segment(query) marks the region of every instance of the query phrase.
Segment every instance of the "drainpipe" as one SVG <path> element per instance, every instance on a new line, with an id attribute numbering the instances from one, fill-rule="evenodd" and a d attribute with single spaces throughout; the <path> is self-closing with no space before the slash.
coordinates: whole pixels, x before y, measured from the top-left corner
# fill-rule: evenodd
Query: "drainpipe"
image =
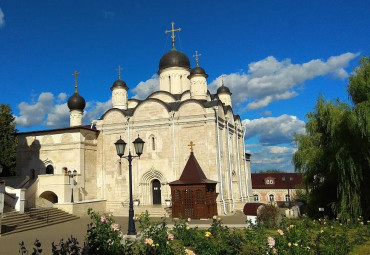
<path id="1" fill-rule="evenodd" d="M 216 120 L 217 138 L 217 147 L 218 151 L 217 155 L 218 171 L 218 177 L 220 184 L 220 188 L 221 202 L 222 200 L 224 214 L 227 215 L 225 202 L 224 197 L 223 187 L 222 172 L 221 154 L 220 149 L 220 140 L 218 114 L 218 107 L 214 107 L 214 108 L 216 115 Z"/>
<path id="2" fill-rule="evenodd" d="M 228 154 L 229 172 L 229 182 L 231 195 L 232 205 L 232 212 L 233 212 L 235 208 L 235 204 L 233 194 L 232 177 L 232 168 L 231 161 L 230 148 L 229 125 L 229 121 L 227 117 L 227 138 Z"/>
<path id="3" fill-rule="evenodd" d="M 177 180 L 176 165 L 176 155 L 175 138 L 175 126 L 174 117 L 175 113 L 173 110 L 171 113 L 172 121 L 172 125 L 173 141 L 173 167 L 174 175 L 174 179 Z"/>
<path id="4" fill-rule="evenodd" d="M 237 159 L 238 165 L 237 163 L 238 168 L 238 172 L 239 178 L 238 177 L 239 185 L 239 189 L 241 202 L 244 203 L 244 200 L 242 192 L 241 174 L 240 163 L 239 148 L 239 144 L 238 139 L 239 141 L 238 131 L 238 127 L 236 124 L 235 129 L 236 138 L 237 152 Z"/>
<path id="5" fill-rule="evenodd" d="M 250 199 L 248 185 L 248 178 L 246 166 L 245 148 L 245 138 L 246 128 L 244 125 L 243 130 L 243 151 L 244 165 L 245 179 L 246 189 L 247 199 L 249 203 L 250 201 Z"/>
<path id="6" fill-rule="evenodd" d="M 129 121 L 130 117 L 126 117 L 128 129 L 128 148 L 130 153 L 130 145 L 131 147 L 130 140 L 130 132 Z"/>

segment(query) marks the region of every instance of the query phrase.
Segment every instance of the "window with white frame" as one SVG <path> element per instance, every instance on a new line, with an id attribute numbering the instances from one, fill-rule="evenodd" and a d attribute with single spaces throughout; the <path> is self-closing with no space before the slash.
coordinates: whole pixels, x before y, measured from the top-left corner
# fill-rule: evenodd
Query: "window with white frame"
<path id="1" fill-rule="evenodd" d="M 269 196 L 269 201 L 271 202 L 275 200 L 274 197 L 273 193 L 272 195 L 271 193 Z"/>
<path id="2" fill-rule="evenodd" d="M 254 194 L 253 197 L 254 197 L 254 201 L 259 201 L 259 195 L 258 194 Z"/>
<path id="3" fill-rule="evenodd" d="M 290 201 L 290 197 L 287 193 L 285 196 L 285 201 L 288 202 Z"/>

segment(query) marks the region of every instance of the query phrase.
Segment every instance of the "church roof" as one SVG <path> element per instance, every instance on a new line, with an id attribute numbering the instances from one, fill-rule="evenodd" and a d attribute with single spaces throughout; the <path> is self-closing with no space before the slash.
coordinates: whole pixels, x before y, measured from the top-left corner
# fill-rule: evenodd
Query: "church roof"
<path id="1" fill-rule="evenodd" d="M 178 51 L 174 48 L 172 48 L 172 49 L 161 57 L 159 64 L 159 69 L 158 73 L 163 69 L 171 67 L 184 67 L 188 69 L 190 69 L 190 62 L 187 56 L 183 53 L 179 51 Z"/>
<path id="2" fill-rule="evenodd" d="M 115 81 L 112 85 L 111 89 L 112 91 L 114 87 L 115 88 L 121 87 L 125 89 L 126 91 L 129 90 L 129 89 L 124 81 L 119 78 L 119 79 Z"/>
<path id="3" fill-rule="evenodd" d="M 204 173 L 196 159 L 193 152 L 192 151 L 183 171 L 181 176 L 179 180 L 168 183 L 171 185 L 177 185 L 196 184 L 215 184 L 218 182 L 207 179 L 207 178 Z"/>
<path id="4" fill-rule="evenodd" d="M 69 109 L 72 110 L 83 110 L 85 108 L 86 104 L 85 100 L 82 96 L 81 97 L 77 91 L 68 99 L 68 100 L 67 104 Z"/>
<path id="5" fill-rule="evenodd" d="M 79 130 L 81 129 L 88 130 L 96 132 L 100 132 L 101 131 L 97 130 L 95 126 L 87 125 L 83 125 L 85 126 L 77 126 L 62 128 L 50 129 L 46 130 L 42 130 L 34 131 L 24 132 L 16 133 L 16 135 L 22 135 L 26 134 L 26 135 L 38 133 L 50 133 L 62 131 L 70 131 Z"/>

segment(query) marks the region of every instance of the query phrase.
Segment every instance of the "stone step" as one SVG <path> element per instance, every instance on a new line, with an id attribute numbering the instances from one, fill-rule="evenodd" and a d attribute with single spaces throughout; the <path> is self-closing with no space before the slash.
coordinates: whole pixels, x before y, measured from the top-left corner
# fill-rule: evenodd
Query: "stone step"
<path id="1" fill-rule="evenodd" d="M 74 220 L 80 218 L 76 216 L 63 211 L 56 208 L 52 208 L 42 209 L 35 208 L 25 213 L 11 212 L 4 214 L 1 225 L 2 223 L 1 235 L 7 235 L 24 231 L 30 230 L 47 226 L 64 222 Z"/>

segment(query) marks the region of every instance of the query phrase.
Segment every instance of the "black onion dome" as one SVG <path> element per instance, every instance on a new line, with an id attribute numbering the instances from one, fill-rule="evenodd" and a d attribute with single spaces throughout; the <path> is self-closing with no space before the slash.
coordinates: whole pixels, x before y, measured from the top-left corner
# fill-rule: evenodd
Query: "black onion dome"
<path id="1" fill-rule="evenodd" d="M 118 87 L 122 87 L 127 91 L 129 89 L 124 81 L 120 79 L 116 80 L 112 85 L 111 90 L 114 88 Z"/>
<path id="2" fill-rule="evenodd" d="M 78 92 L 76 92 L 68 99 L 68 103 L 67 104 L 69 109 L 72 110 L 84 110 L 84 109 L 86 105 L 85 99 L 81 96 L 80 96 Z"/>
<path id="3" fill-rule="evenodd" d="M 202 67 L 196 66 L 195 68 L 191 69 L 190 74 L 188 77 L 190 79 L 192 76 L 197 75 L 201 75 L 205 76 L 206 79 L 208 76 L 205 71 Z"/>
<path id="4" fill-rule="evenodd" d="M 223 93 L 227 93 L 231 95 L 233 93 L 231 93 L 229 88 L 223 85 L 217 89 L 217 94 Z"/>
<path id="5" fill-rule="evenodd" d="M 183 53 L 179 51 L 178 51 L 174 48 L 172 48 L 172 50 L 163 55 L 159 63 L 159 71 L 161 71 L 163 69 L 171 67 L 184 67 L 190 69 L 190 62 L 187 56 Z"/>

